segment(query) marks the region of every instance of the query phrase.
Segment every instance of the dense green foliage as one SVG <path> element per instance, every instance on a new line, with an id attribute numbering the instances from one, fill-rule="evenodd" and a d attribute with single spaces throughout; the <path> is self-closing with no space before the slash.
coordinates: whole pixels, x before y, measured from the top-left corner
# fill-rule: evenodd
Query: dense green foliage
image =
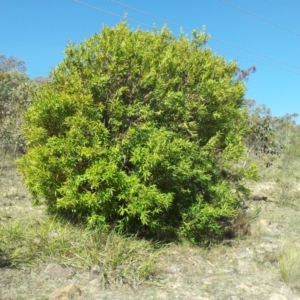
<path id="1" fill-rule="evenodd" d="M 183 35 L 176 39 L 166 28 L 152 32 L 139 30 L 131 31 L 124 22 L 113 28 L 104 27 L 100 34 L 96 34 L 80 45 L 70 44 L 66 50 L 66 57 L 52 72 L 50 83 L 40 90 L 28 111 L 24 128 L 28 151 L 19 161 L 19 168 L 29 189 L 37 199 L 44 198 L 51 213 L 104 229 L 114 226 L 119 230 L 146 234 L 163 235 L 167 233 L 175 233 L 197 242 L 220 236 L 224 233 L 226 221 L 237 214 L 239 203 L 239 190 L 243 190 L 241 183 L 245 170 L 238 168 L 236 163 L 244 153 L 244 139 L 247 132 L 246 112 L 244 108 L 244 84 L 236 78 L 239 69 L 235 63 L 226 63 L 224 58 L 214 55 L 210 49 L 203 47 L 207 40 L 205 33 L 194 32 L 191 40 Z"/>

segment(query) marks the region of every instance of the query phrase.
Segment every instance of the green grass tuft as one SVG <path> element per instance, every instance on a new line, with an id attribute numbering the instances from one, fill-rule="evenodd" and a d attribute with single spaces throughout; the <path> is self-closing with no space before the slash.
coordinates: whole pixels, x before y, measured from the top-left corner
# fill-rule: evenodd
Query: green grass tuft
<path id="1" fill-rule="evenodd" d="M 4 265 L 4 258 L 10 266 L 19 267 L 23 265 L 30 266 L 43 262 L 54 262 L 67 266 L 82 269 L 86 269 L 96 265 L 100 266 L 104 284 L 115 284 L 119 282 L 135 285 L 142 283 L 153 273 L 156 267 L 157 258 L 161 255 L 165 248 L 155 243 L 131 237 L 122 236 L 115 233 L 106 234 L 95 230 L 91 230 L 73 226 L 74 225 L 61 223 L 54 220 L 48 219 L 45 221 L 40 220 L 22 221 L 18 221 L 6 223 L 1 222 L 0 227 L 0 259 Z"/>
<path id="2" fill-rule="evenodd" d="M 284 243 L 279 252 L 278 257 L 278 265 L 281 277 L 285 283 L 291 286 L 293 286 L 299 283 L 300 277 L 300 250 L 299 246 L 294 243 L 289 242 L 285 242 L 287 243 Z"/>

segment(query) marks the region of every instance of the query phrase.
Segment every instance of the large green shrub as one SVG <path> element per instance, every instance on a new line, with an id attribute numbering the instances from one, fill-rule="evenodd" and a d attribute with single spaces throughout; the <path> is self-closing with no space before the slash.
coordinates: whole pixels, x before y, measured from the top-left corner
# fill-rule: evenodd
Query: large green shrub
<path id="1" fill-rule="evenodd" d="M 114 224 L 119 230 L 151 234 L 177 233 L 197 242 L 224 234 L 224 221 L 236 214 L 238 207 L 238 189 L 243 171 L 232 166 L 244 153 L 243 141 L 246 130 L 246 114 L 243 108 L 244 84 L 235 78 L 238 70 L 236 63 L 227 63 L 223 58 L 213 54 L 211 50 L 203 47 L 207 40 L 205 33 L 194 32 L 191 40 L 183 35 L 176 39 L 166 28 L 152 32 L 139 30 L 131 31 L 123 21 L 114 28 L 105 27 L 100 34 L 96 34 L 80 45 L 68 44 L 65 58 L 52 72 L 51 81 L 36 97 L 26 116 L 25 131 L 28 153 L 19 160 L 19 167 L 29 189 L 37 199 L 44 198 L 51 213 L 105 229 Z"/>

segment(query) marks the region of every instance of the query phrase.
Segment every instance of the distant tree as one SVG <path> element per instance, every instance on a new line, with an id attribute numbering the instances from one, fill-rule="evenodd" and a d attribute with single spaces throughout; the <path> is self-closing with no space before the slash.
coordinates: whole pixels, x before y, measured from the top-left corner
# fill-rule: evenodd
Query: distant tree
<path id="1" fill-rule="evenodd" d="M 3 55 L 0 55 L 0 134 L 0 146 L 4 151 L 4 158 L 8 151 L 16 155 L 18 151 L 24 150 L 24 141 L 21 134 L 22 115 L 27 108 L 31 99 L 32 92 L 38 86 L 23 72 L 26 70 L 24 62 L 12 57 L 7 58 Z"/>
<path id="2" fill-rule="evenodd" d="M 258 157 L 262 158 L 263 156 L 266 167 L 271 166 L 274 155 L 281 155 L 286 147 L 290 144 L 296 123 L 293 118 L 297 117 L 297 114 L 289 114 L 282 117 L 273 117 L 270 109 L 264 105 L 257 105 L 254 100 L 248 100 L 246 105 L 249 113 L 248 116 L 248 122 L 250 130 L 246 139 L 247 153 L 247 159 L 253 153 Z M 246 159 L 245 164 L 250 160 Z"/>
<path id="3" fill-rule="evenodd" d="M 2 54 L 0 54 L 0 73 L 3 73 L 11 71 L 16 71 L 22 73 L 23 73 L 26 71 L 26 67 L 25 62 L 16 58 L 11 56 L 9 57 L 6 56 Z"/>
<path id="4" fill-rule="evenodd" d="M 223 235 L 226 230 L 224 226 L 226 220 L 234 217 L 239 211 L 239 191 L 246 191 L 241 184 L 246 172 L 235 164 L 245 152 L 244 139 L 248 131 L 244 97 L 245 88 L 242 81 L 236 79 L 238 68 L 236 63 L 226 63 L 225 59 L 214 55 L 210 49 L 201 47 L 207 40 L 207 34 L 194 32 L 191 40 L 183 35 L 176 39 L 166 28 L 152 32 L 139 30 L 131 31 L 124 22 L 113 28 L 103 28 L 101 34 L 97 34 L 80 45 L 70 44 L 66 50 L 66 58 L 51 73 L 51 83 L 45 85 L 35 98 L 26 115 L 24 130 L 28 151 L 19 161 L 19 168 L 29 189 L 37 199 L 45 199 L 50 212 L 72 220 L 105 229 L 114 226 L 121 231 L 134 232 L 159 236 L 172 232 L 196 242 L 204 242 Z M 224 172 L 229 170 L 232 176 L 224 176 Z"/>
<path id="5" fill-rule="evenodd" d="M 47 77 L 39 76 L 37 77 L 36 77 L 32 80 L 40 87 L 41 87 L 51 82 L 51 79 Z"/>
<path id="6" fill-rule="evenodd" d="M 276 180 L 276 186 L 275 188 L 276 198 L 281 204 L 286 203 L 298 203 L 299 195 L 299 183 L 300 177 L 299 173 L 300 165 L 300 126 L 296 124 L 294 119 L 298 114 L 290 114 L 283 117 L 275 119 L 276 137 L 282 146 L 280 150 L 280 158 L 277 165 L 276 176 L 274 176 Z"/>
<path id="7" fill-rule="evenodd" d="M 4 150 L 6 154 L 9 151 L 15 155 L 20 151 L 24 151 L 24 141 L 21 134 L 22 115 L 27 108 L 31 98 L 31 94 L 36 85 L 29 79 L 27 75 L 19 73 L 15 71 L 4 73 L 4 75 L 0 81 L 0 141 L 0 145 Z"/>
<path id="8" fill-rule="evenodd" d="M 280 154 L 281 154 L 294 143 L 295 136 L 297 136 L 299 131 L 295 119 L 298 115 L 297 113 L 293 113 L 291 114 L 287 114 L 281 117 L 274 117 L 273 120 L 273 126 L 275 139 L 278 145 L 280 145 Z"/>

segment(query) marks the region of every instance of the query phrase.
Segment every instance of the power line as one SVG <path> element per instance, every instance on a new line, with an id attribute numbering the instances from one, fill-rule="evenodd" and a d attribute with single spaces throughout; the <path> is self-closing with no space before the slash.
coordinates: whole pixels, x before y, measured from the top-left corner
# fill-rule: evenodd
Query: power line
<path id="1" fill-rule="evenodd" d="M 299 69 L 300 69 L 300 67 L 283 61 L 277 59 L 261 53 L 253 51 L 243 47 L 227 42 L 226 41 L 211 37 L 211 39 L 212 39 L 221 43 L 226 44 L 233 47 L 250 53 L 266 58 L 283 64 L 289 66 Z"/>
<path id="2" fill-rule="evenodd" d="M 234 8 L 250 15 L 256 18 L 266 22 L 284 30 L 300 37 L 300 34 L 287 28 L 280 25 L 264 18 L 257 15 L 249 11 L 235 5 L 226 1 L 223 0 L 219 0 L 225 4 Z"/>
<path id="3" fill-rule="evenodd" d="M 105 10 L 95 6 L 91 5 L 87 3 L 76 0 L 73 0 L 73 1 L 83 5 L 94 9 L 108 14 L 122 18 L 124 18 L 124 16 L 119 15 L 115 13 Z M 132 19 L 130 19 L 126 17 L 127 20 L 131 21 L 144 26 L 152 28 L 152 27 L 148 25 Z"/>
<path id="4" fill-rule="evenodd" d="M 268 64 L 264 62 L 259 61 L 246 57 L 242 56 L 238 54 L 234 54 L 224 50 L 213 48 L 216 50 L 239 57 L 240 57 L 247 60 L 251 61 L 268 66 L 274 68 L 285 71 L 291 73 L 295 74 L 300 75 L 300 72 L 297 72 L 293 71 L 283 68 Z"/>
<path id="5" fill-rule="evenodd" d="M 227 42 L 223 40 L 212 37 L 211 38 L 211 39 L 216 41 L 230 46 L 247 52 L 266 58 L 292 67 L 300 69 L 300 67 L 283 61 L 269 56 L 258 52 L 253 51 L 237 45 Z M 140 13 L 146 15 L 164 22 L 168 24 L 174 25 L 180 27 L 189 31 L 192 31 L 192 29 L 182 26 L 180 24 L 172 22 L 157 16 L 150 14 L 146 12 L 133 7 L 114 0 L 109 0 L 112 2 L 116 4 L 127 8 Z"/>
<path id="6" fill-rule="evenodd" d="M 177 23 L 172 22 L 157 16 L 151 14 L 144 11 L 138 9 L 131 6 L 126 5 L 120 2 L 113 0 L 109 0 L 112 2 L 118 5 L 128 8 L 132 10 L 140 13 L 151 17 L 157 19 L 166 23 L 180 27 L 187 30 L 192 31 L 191 29 L 187 28 L 184 27 Z"/>
<path id="7" fill-rule="evenodd" d="M 291 12 L 296 15 L 300 15 L 300 13 L 283 5 L 280 5 L 277 1 L 273 0 L 269 0 L 269 2 L 271 2 L 277 4 L 277 6 L 282 7 L 286 10 L 290 12 Z"/>
<path id="8" fill-rule="evenodd" d="M 216 38 L 210 37 L 211 39 L 216 41 L 233 47 L 253 54 L 272 60 L 292 67 L 300 69 L 300 67 L 277 59 L 261 53 L 253 51 L 237 45 Z M 138 9 L 124 4 L 120 2 L 113 0 L 109 0 L 112 2 L 116 4 L 130 9 L 140 13 L 151 17 L 162 21 L 168 24 L 174 25 L 180 27 L 189 31 L 192 31 L 192 29 L 182 26 L 180 24 L 173 22 L 167 20 Z M 122 18 L 122 16 L 117 14 L 100 8 L 86 3 L 81 1 L 75 0 L 73 0 L 73 1 L 91 8 L 98 10 L 102 12 Z M 257 61 L 253 59 L 230 53 L 232 55 L 239 56 L 245 59 L 259 63 L 278 69 L 295 74 L 300 75 L 300 73 L 279 67 L 269 64 Z M 152 27 L 148 25 L 132 19 L 126 18 L 128 20 L 142 25 L 150 28 Z M 225 53 L 226 51 L 221 50 Z"/>

